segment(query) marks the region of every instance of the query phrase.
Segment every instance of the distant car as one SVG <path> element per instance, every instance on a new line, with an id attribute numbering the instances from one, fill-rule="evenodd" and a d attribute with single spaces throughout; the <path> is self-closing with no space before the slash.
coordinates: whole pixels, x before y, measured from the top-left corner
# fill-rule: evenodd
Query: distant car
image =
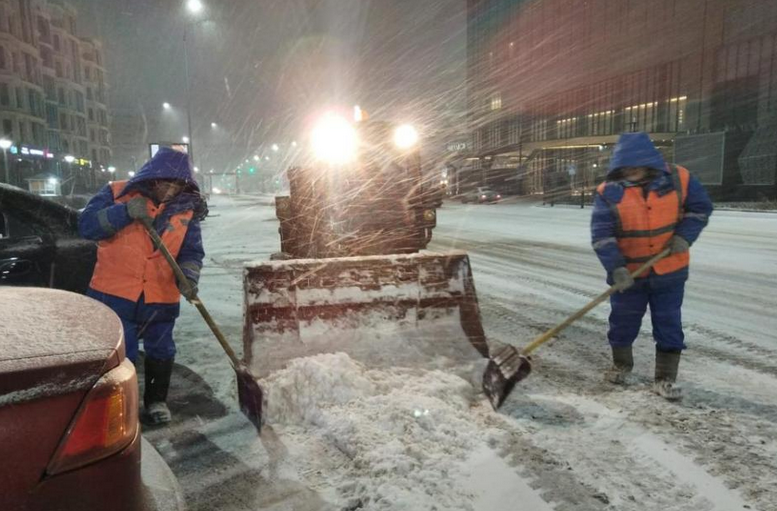
<path id="1" fill-rule="evenodd" d="M 479 203 L 497 202 L 502 198 L 500 194 L 490 188 L 484 187 L 479 187 L 474 190 L 467 192 L 462 195 L 462 202 L 466 203 L 470 202 Z"/>
<path id="2" fill-rule="evenodd" d="M 179 510 L 183 508 L 180 488 L 170 470 L 152 446 L 141 439 L 138 417 L 138 384 L 134 365 L 126 358 L 122 326 L 118 317 L 107 307 L 85 296 L 58 290 L 2 286 L 0 290 L 0 460 L 0 508 L 4 510 L 42 511 L 46 510 L 71 511 L 144 511 Z"/>
<path id="3" fill-rule="evenodd" d="M 96 260 L 96 244 L 92 241 L 81 239 L 78 232 L 78 211 L 21 189 L 0 183 L 0 286 L 7 285 L 49 287 L 82 293 L 86 292 Z"/>

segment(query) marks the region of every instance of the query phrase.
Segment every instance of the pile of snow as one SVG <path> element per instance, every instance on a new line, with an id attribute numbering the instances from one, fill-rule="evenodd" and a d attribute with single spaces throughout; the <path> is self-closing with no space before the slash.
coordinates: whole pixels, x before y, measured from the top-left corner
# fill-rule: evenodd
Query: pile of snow
<path id="1" fill-rule="evenodd" d="M 475 395 L 473 387 L 463 379 L 449 373 L 406 369 L 384 370 L 368 369 L 341 352 L 293 360 L 287 368 L 273 374 L 264 381 L 268 399 L 267 420 L 271 424 L 302 428 L 308 435 L 313 434 L 342 453 L 346 462 L 338 467 L 315 467 L 321 461 L 315 456 L 300 461 L 308 465 L 303 472 L 328 471 L 327 479 L 334 482 L 337 502 L 350 508 L 389 510 L 417 509 L 472 510 L 475 496 L 463 481 L 472 476 L 466 467 L 466 460 L 472 453 L 496 442 L 501 435 L 499 431 L 474 423 L 470 411 Z"/>

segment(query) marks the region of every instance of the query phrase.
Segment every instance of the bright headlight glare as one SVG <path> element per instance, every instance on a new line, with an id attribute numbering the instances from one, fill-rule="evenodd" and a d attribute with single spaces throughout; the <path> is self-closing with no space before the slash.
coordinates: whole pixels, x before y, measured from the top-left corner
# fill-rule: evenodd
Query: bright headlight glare
<path id="1" fill-rule="evenodd" d="M 334 164 L 343 164 L 354 160 L 356 156 L 358 141 L 355 129 L 347 120 L 337 115 L 329 114 L 323 117 L 314 128 L 311 134 L 312 147 L 315 155 L 318 159 Z"/>
<path id="2" fill-rule="evenodd" d="M 419 135 L 416 129 L 410 125 L 402 125 L 397 128 L 394 133 L 394 142 L 397 147 L 401 149 L 409 149 L 413 147 L 418 143 Z"/>

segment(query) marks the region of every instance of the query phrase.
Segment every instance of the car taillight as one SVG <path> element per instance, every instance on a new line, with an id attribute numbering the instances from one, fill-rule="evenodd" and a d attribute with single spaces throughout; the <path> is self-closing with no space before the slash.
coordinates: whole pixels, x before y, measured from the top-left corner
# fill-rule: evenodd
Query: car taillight
<path id="1" fill-rule="evenodd" d="M 126 359 L 121 365 L 102 376 L 87 395 L 61 442 L 46 472 L 52 475 L 76 468 L 99 460 L 118 452 L 132 442 L 138 431 L 138 388 L 136 372 L 132 363 Z"/>
<path id="2" fill-rule="evenodd" d="M 501 199 L 501 195 L 497 195 L 496 197 L 497 199 Z"/>

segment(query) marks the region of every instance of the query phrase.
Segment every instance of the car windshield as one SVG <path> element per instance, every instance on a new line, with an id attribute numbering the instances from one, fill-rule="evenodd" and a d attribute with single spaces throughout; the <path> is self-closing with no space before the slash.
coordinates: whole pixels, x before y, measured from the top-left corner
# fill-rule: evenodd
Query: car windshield
<path id="1" fill-rule="evenodd" d="M 130 438 L 125 407 L 136 400 L 142 435 L 175 477 L 192 510 L 603 510 L 777 510 L 777 0 L 0 0 L 0 295 L 11 285 L 88 295 L 121 319 L 121 347 L 98 362 L 93 384 L 124 357 L 134 365 L 139 384 L 89 410 L 89 434 L 76 435 L 68 463 L 53 459 L 87 397 L 75 392 L 58 404 L 63 424 L 22 414 L 14 399 L 34 400 L 38 384 L 65 391 L 74 389 L 43 377 L 3 376 L 5 328 L 24 333 L 25 321 L 63 336 L 77 335 L 46 315 L 18 318 L 12 306 L 0 311 L 0 459 L 10 453 L 34 466 L 13 469 L 19 495 L 34 495 L 41 509 L 71 509 L 54 489 L 134 502 L 91 473 L 113 474 L 123 492 L 138 478 L 119 462 L 137 459 L 128 441 L 113 450 L 90 441 Z M 9 206 L 10 189 L 25 196 Z"/>

